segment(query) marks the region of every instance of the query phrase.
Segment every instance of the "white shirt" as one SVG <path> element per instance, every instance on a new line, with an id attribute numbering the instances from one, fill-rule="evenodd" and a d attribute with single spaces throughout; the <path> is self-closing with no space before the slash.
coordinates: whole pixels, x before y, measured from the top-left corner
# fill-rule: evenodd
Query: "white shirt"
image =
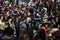
<path id="1" fill-rule="evenodd" d="M 3 28 L 4 24 L 0 19 L 0 29 L 3 30 L 4 30 L 4 26 Z"/>

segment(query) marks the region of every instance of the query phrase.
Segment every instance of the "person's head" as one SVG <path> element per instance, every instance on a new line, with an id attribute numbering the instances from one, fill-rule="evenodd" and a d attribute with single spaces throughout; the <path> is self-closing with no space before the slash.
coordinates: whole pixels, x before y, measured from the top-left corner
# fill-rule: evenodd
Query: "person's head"
<path id="1" fill-rule="evenodd" d="M 12 19 L 10 18 L 9 20 L 9 24 L 11 24 L 12 23 Z"/>
<path id="2" fill-rule="evenodd" d="M 10 11 L 7 11 L 7 16 L 10 16 Z"/>
<path id="3" fill-rule="evenodd" d="M 30 16 L 31 14 L 32 13 L 28 12 L 27 15 Z"/>
<path id="4" fill-rule="evenodd" d="M 19 14 L 18 18 L 21 19 L 21 16 Z"/>
<path id="5" fill-rule="evenodd" d="M 25 16 L 21 17 L 21 20 L 25 22 L 26 22 L 26 18 L 24 17 Z"/>
<path id="6" fill-rule="evenodd" d="M 41 12 L 44 12 L 44 10 L 45 9 L 41 8 Z"/>
<path id="7" fill-rule="evenodd" d="M 45 24 L 43 22 L 42 27 L 44 26 L 45 28 Z"/>
<path id="8" fill-rule="evenodd" d="M 29 17 L 28 16 L 26 21 L 28 22 L 26 23 L 31 22 L 32 19 Z"/>
<path id="9" fill-rule="evenodd" d="M 58 27 L 60 31 L 60 23 L 58 26 Z"/>
<path id="10" fill-rule="evenodd" d="M 0 18 L 2 22 L 4 18 L 3 16 L 3 14 Z"/>
<path id="11" fill-rule="evenodd" d="M 47 23 L 43 23 L 41 27 L 43 27 L 48 28 L 48 24 Z"/>
<path id="12" fill-rule="evenodd" d="M 45 26 L 48 28 L 48 24 L 47 22 Z"/>

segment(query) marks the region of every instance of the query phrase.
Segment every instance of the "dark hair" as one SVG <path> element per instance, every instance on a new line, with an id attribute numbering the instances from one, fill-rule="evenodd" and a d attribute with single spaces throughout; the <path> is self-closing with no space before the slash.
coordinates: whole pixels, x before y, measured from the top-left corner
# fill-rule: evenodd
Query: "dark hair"
<path id="1" fill-rule="evenodd" d="M 45 26 L 45 23 L 43 23 L 42 26 Z"/>
<path id="2" fill-rule="evenodd" d="M 60 31 L 60 26 L 59 29 Z"/>

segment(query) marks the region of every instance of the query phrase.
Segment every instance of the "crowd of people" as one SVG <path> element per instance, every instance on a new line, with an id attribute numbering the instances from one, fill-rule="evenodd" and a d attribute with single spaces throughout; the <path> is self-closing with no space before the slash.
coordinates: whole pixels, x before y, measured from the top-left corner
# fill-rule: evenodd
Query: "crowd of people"
<path id="1" fill-rule="evenodd" d="M 19 35 L 20 37 L 21 35 L 20 36 L 21 32 L 20 30 L 24 29 L 24 32 L 25 30 L 29 38 L 29 40 L 38 40 L 36 39 L 40 40 L 38 39 L 43 40 L 48 40 L 50 39 L 46 39 L 49 37 L 47 37 L 48 35 L 51 36 L 51 34 L 55 36 L 53 32 L 52 28 L 58 28 L 59 31 L 60 29 L 59 30 L 60 26 L 60 19 L 58 15 L 56 15 L 60 13 L 59 10 L 60 12 L 60 2 L 57 0 L 0 0 L 0 36 L 3 36 L 1 35 L 6 34 L 10 36 L 13 35 L 13 37 L 18 38 L 15 40 L 19 39 Z M 35 32 L 36 30 L 36 35 L 33 33 L 35 33 L 34 30 Z M 60 38 L 60 36 L 59 36 L 58 40 L 60 40 L 59 38 Z M 50 40 L 53 40 L 51 38 Z M 35 37 L 33 36 L 35 35 Z M 56 38 L 53 39 L 54 40 Z"/>

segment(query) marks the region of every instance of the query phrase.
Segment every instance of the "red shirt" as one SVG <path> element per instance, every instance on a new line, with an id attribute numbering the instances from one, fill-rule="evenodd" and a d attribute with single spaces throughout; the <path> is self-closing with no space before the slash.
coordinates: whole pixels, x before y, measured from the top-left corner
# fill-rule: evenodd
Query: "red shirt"
<path id="1" fill-rule="evenodd" d="M 42 4 L 41 4 L 44 8 L 45 6 L 45 2 L 42 2 Z"/>
<path id="2" fill-rule="evenodd" d="M 0 6 L 3 6 L 3 2 L 0 2 Z"/>
<path id="3" fill-rule="evenodd" d="M 10 10 L 15 10 L 15 6 L 14 6 L 10 8 L 12 9 Z"/>

